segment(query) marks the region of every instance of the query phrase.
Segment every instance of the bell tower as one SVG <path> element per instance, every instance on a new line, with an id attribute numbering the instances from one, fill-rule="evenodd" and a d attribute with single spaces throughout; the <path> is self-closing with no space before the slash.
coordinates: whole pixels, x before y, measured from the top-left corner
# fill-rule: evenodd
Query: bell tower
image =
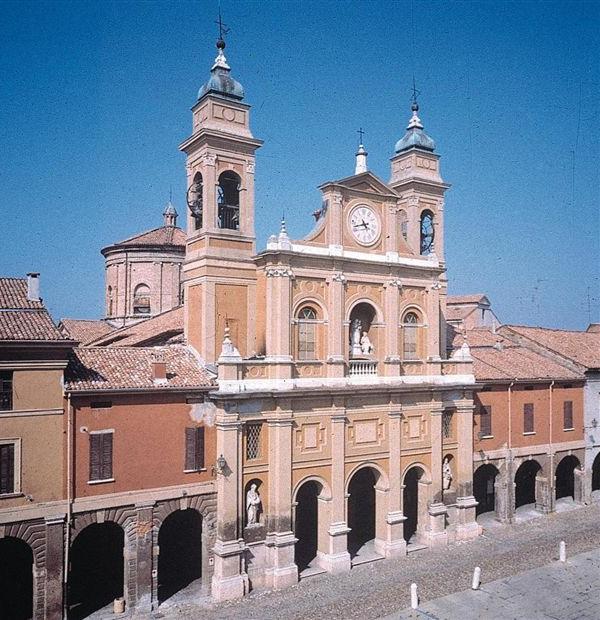
<path id="1" fill-rule="evenodd" d="M 200 88 L 197 101 L 192 108 L 193 134 L 179 146 L 186 155 L 187 185 L 187 230 L 186 255 L 183 270 L 185 309 L 185 331 L 188 343 L 194 347 L 206 363 L 214 363 L 219 353 L 226 324 L 242 355 L 250 355 L 254 349 L 254 327 L 256 271 L 252 258 L 255 254 L 254 195 L 255 152 L 263 142 L 253 137 L 249 124 L 250 106 L 244 102 L 244 88 L 231 75 L 231 69 L 224 54 L 225 42 L 221 36 L 216 45 L 218 52 L 208 81 Z"/>

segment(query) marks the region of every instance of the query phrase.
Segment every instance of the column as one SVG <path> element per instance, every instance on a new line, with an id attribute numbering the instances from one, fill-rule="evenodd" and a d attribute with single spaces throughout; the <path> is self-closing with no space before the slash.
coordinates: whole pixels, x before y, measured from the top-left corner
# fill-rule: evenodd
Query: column
<path id="1" fill-rule="evenodd" d="M 399 353 L 399 331 L 398 327 L 400 318 L 399 315 L 399 290 L 402 286 L 401 280 L 395 279 L 385 284 L 384 299 L 384 310 L 386 319 L 385 336 L 385 347 L 384 374 L 387 376 L 396 376 L 400 374 L 400 367 L 401 357 Z"/>
<path id="2" fill-rule="evenodd" d="M 389 480 L 388 503 L 388 513 L 386 519 L 386 535 L 385 546 L 383 551 L 386 558 L 406 555 L 406 542 L 404 538 L 404 525 L 405 517 L 402 510 L 402 494 L 403 490 L 401 476 L 401 428 L 402 414 L 401 405 L 397 405 L 388 413 L 389 451 Z"/>
<path id="3" fill-rule="evenodd" d="M 445 527 L 447 509 L 443 501 L 442 480 L 442 460 L 443 456 L 442 451 L 442 423 L 443 409 L 437 403 L 431 408 L 430 419 L 431 457 L 431 474 L 430 503 L 428 508 L 429 516 L 429 532 L 425 535 L 429 540 L 430 546 L 437 546 L 444 545 L 448 543 L 447 533 Z"/>
<path id="4" fill-rule="evenodd" d="M 343 377 L 345 369 L 345 349 L 348 345 L 345 340 L 344 319 L 344 303 L 346 279 L 343 273 L 339 272 L 334 274 L 329 283 L 329 300 L 327 334 L 327 373 L 328 377 Z"/>
<path id="5" fill-rule="evenodd" d="M 482 531 L 476 520 L 476 507 L 477 503 L 473 495 L 473 414 L 474 408 L 472 398 L 458 402 L 456 411 L 457 421 L 457 436 L 459 440 L 457 458 L 458 462 L 455 473 L 458 481 L 457 488 L 457 507 L 458 511 L 457 518 L 456 534 L 457 540 L 462 540 L 477 537 Z"/>
<path id="6" fill-rule="evenodd" d="M 137 595 L 137 599 L 134 603 L 137 610 L 143 612 L 150 612 L 152 608 L 152 583 L 153 561 L 153 542 L 152 538 L 153 518 L 153 510 L 154 502 L 136 504 L 137 519 L 136 530 L 136 545 L 135 549 L 137 564 L 136 577 Z"/>
<path id="7" fill-rule="evenodd" d="M 240 529 L 243 508 L 240 504 L 242 464 L 241 457 L 241 424 L 237 418 L 237 414 L 225 413 L 224 409 L 219 409 L 215 425 L 217 433 L 217 455 L 223 455 L 227 464 L 223 471 L 217 472 L 216 480 L 217 494 L 217 530 L 214 548 L 214 571 L 212 581 L 212 596 L 217 601 L 229 600 L 242 597 L 247 591 L 247 576 L 243 567 L 243 555 L 245 548 Z"/>
<path id="8" fill-rule="evenodd" d="M 298 571 L 294 560 L 295 538 L 292 528 L 292 500 L 291 493 L 292 471 L 292 429 L 293 421 L 291 412 L 287 406 L 285 410 L 278 409 L 276 418 L 269 419 L 267 423 L 269 434 L 269 514 L 267 518 L 267 532 L 265 540 L 266 554 L 266 569 L 265 574 L 267 586 L 276 589 L 288 587 L 298 581 Z"/>
<path id="9" fill-rule="evenodd" d="M 45 518 L 46 534 L 46 570 L 45 597 L 45 613 L 44 618 L 61 618 L 63 609 L 64 545 L 65 538 L 64 533 L 65 515 Z"/>
<path id="10" fill-rule="evenodd" d="M 347 546 L 347 535 L 349 531 L 346 520 L 345 458 L 345 435 L 346 417 L 345 408 L 342 402 L 334 403 L 331 419 L 331 451 L 332 455 L 331 476 L 331 488 L 332 496 L 330 516 L 331 520 L 328 531 L 328 549 L 322 560 L 322 566 L 330 572 L 337 573 L 351 570 L 351 561 Z"/>

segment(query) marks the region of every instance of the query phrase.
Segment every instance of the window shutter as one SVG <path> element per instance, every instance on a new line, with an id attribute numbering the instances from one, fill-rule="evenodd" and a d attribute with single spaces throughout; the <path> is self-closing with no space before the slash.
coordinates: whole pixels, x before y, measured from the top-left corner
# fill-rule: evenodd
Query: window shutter
<path id="1" fill-rule="evenodd" d="M 102 460 L 101 475 L 103 480 L 110 479 L 113 477 L 113 433 L 104 433 L 101 435 L 102 439 Z"/>
<path id="2" fill-rule="evenodd" d="M 480 420 L 480 430 L 483 436 L 492 436 L 492 425 L 491 423 L 492 407 L 488 405 L 482 407 L 481 411 Z"/>
<path id="3" fill-rule="evenodd" d="M 102 440 L 102 434 L 92 434 L 89 436 L 90 442 L 90 472 L 89 479 L 92 481 L 101 479 L 101 462 Z"/>
<path id="4" fill-rule="evenodd" d="M 0 493 L 5 494 L 14 492 L 14 444 L 6 444 L 0 445 Z"/>
<path id="5" fill-rule="evenodd" d="M 524 433 L 534 432 L 534 406 L 531 402 L 524 405 Z"/>
<path id="6" fill-rule="evenodd" d="M 573 428 L 573 401 L 564 401 L 563 406 L 563 429 L 569 429 Z"/>
<path id="7" fill-rule="evenodd" d="M 204 450 L 205 452 L 204 441 L 204 427 L 198 427 L 196 430 L 196 469 L 199 470 L 204 468 L 205 464 L 205 457 Z"/>
<path id="8" fill-rule="evenodd" d="M 185 430 L 185 470 L 192 471 L 196 469 L 196 429 L 192 427 L 187 427 Z"/>

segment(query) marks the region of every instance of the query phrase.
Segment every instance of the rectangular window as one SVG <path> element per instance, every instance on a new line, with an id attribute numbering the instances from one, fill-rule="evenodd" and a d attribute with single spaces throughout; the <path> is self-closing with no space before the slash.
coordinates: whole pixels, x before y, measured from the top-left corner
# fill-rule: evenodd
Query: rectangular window
<path id="1" fill-rule="evenodd" d="M 262 423 L 253 423 L 246 426 L 246 458 L 249 460 L 261 458 L 261 441 Z"/>
<path id="2" fill-rule="evenodd" d="M 406 360 L 418 360 L 417 347 L 417 327 L 413 325 L 406 325 L 404 328 L 404 334 L 403 357 Z"/>
<path id="3" fill-rule="evenodd" d="M 201 427 L 187 427 L 185 430 L 185 471 L 199 471 L 205 468 L 205 448 L 204 433 L 205 429 L 202 425 Z"/>
<path id="4" fill-rule="evenodd" d="M 485 437 L 492 436 L 492 408 L 489 404 L 481 407 L 480 412 L 480 433 L 481 437 Z"/>
<path id="5" fill-rule="evenodd" d="M 447 410 L 443 412 L 442 423 L 443 439 L 450 439 L 452 436 L 452 423 L 454 412 L 451 410 Z"/>
<path id="6" fill-rule="evenodd" d="M 564 401 L 563 406 L 563 426 L 564 430 L 568 430 L 573 429 L 573 401 Z"/>
<path id="7" fill-rule="evenodd" d="M 531 403 L 525 403 L 524 406 L 524 427 L 523 433 L 534 433 L 534 405 Z"/>
<path id="8" fill-rule="evenodd" d="M 316 360 L 316 324 L 307 322 L 299 322 L 298 327 L 298 360 Z"/>
<path id="9" fill-rule="evenodd" d="M 16 455 L 15 442 L 0 443 L 0 495 L 5 494 L 12 494 L 18 491 L 15 476 L 16 467 L 15 464 Z"/>
<path id="10" fill-rule="evenodd" d="M 12 410 L 13 406 L 13 375 L 12 371 L 0 371 L 0 410 L 5 411 Z"/>
<path id="11" fill-rule="evenodd" d="M 102 431 L 100 432 L 94 432 L 90 433 L 90 472 L 89 481 L 95 481 L 113 480 L 113 431 Z"/>

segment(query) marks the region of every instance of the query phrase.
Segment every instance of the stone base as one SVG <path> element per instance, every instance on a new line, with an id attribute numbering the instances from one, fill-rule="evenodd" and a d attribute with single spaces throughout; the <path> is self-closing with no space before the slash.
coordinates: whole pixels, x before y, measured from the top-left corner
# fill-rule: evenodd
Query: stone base
<path id="1" fill-rule="evenodd" d="M 389 559 L 403 557 L 407 555 L 407 544 L 403 537 L 402 539 L 393 541 L 383 541 L 379 551 L 385 558 Z"/>
<path id="2" fill-rule="evenodd" d="M 267 534 L 265 542 L 266 550 L 266 554 L 265 558 L 267 567 L 265 571 L 265 580 L 267 587 L 275 589 L 280 589 L 288 587 L 298 582 L 298 569 L 294 561 L 294 551 L 297 540 L 294 536 L 293 532 L 276 532 Z"/>
<path id="3" fill-rule="evenodd" d="M 482 527 L 476 521 L 476 507 L 478 503 L 473 496 L 459 497 L 457 501 L 458 515 L 458 521 L 456 527 L 456 540 L 467 540 L 477 538 L 482 532 Z"/>
<path id="4" fill-rule="evenodd" d="M 319 566 L 328 572 L 335 574 L 347 572 L 351 570 L 351 557 L 347 550 L 336 554 L 323 554 L 319 553 L 318 558 Z"/>
<path id="5" fill-rule="evenodd" d="M 220 578 L 215 575 L 213 575 L 211 592 L 213 600 L 218 602 L 242 598 L 248 590 L 248 580 L 246 575 L 237 575 L 225 578 Z"/>

